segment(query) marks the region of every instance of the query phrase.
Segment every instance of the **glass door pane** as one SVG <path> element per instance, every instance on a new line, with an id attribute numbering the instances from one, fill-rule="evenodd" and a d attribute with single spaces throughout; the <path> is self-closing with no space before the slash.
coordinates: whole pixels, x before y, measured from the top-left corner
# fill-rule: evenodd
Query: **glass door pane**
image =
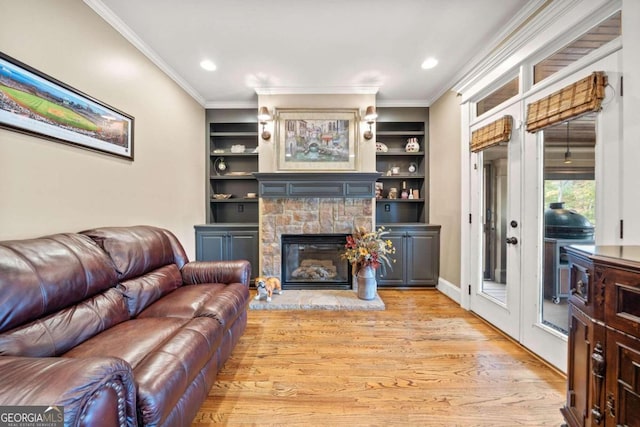
<path id="1" fill-rule="evenodd" d="M 508 150 L 506 145 L 490 147 L 483 151 L 483 178 L 482 207 L 484 214 L 482 241 L 483 246 L 482 257 L 483 278 L 481 291 L 486 295 L 495 299 L 502 303 L 506 303 L 507 291 L 507 217 L 509 184 L 508 171 Z"/>
<path id="2" fill-rule="evenodd" d="M 579 244 L 593 244 L 596 221 L 595 214 L 595 144 L 596 140 L 595 123 L 595 115 L 589 115 L 544 130 L 544 181 L 542 186 L 544 205 L 544 233 L 542 245 L 543 255 L 543 270 L 541 275 L 543 282 L 540 308 L 542 323 L 554 329 L 566 334 L 568 330 L 568 311 L 567 301 L 569 290 L 569 272 L 565 249 L 566 245 Z"/>

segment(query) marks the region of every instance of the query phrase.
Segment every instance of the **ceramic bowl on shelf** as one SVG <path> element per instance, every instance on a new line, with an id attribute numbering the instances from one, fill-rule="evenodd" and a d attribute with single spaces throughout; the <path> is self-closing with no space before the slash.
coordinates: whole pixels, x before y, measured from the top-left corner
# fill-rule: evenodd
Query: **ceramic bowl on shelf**
<path id="1" fill-rule="evenodd" d="M 386 144 L 380 142 L 376 142 L 376 151 L 379 152 L 388 152 L 388 148 L 386 145 Z"/>
<path id="2" fill-rule="evenodd" d="M 227 199 L 231 198 L 232 194 L 213 194 L 213 196 L 212 197 L 217 200 L 226 199 Z"/>

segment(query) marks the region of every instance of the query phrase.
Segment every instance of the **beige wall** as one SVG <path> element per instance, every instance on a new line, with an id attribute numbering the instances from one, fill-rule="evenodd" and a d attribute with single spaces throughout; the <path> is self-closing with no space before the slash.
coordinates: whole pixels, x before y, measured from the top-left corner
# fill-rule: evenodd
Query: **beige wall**
<path id="1" fill-rule="evenodd" d="M 75 231 L 98 226 L 149 224 L 167 228 L 174 232 L 184 245 L 190 257 L 194 259 L 195 245 L 193 225 L 204 222 L 204 166 L 205 110 L 80 0 L 23 0 L 1 2 L 0 15 L 4 17 L 0 30 L 1 49 L 5 53 L 67 84 L 135 117 L 134 162 L 6 130 L 0 128 L 0 240 L 34 237 L 56 232 Z"/>
<path id="2" fill-rule="evenodd" d="M 430 223 L 441 224 L 440 277 L 456 286 L 460 286 L 460 223 L 461 213 L 460 190 L 460 167 L 461 151 L 460 133 L 461 125 L 459 99 L 454 92 L 448 91 L 430 107 L 429 145 L 430 155 Z"/>

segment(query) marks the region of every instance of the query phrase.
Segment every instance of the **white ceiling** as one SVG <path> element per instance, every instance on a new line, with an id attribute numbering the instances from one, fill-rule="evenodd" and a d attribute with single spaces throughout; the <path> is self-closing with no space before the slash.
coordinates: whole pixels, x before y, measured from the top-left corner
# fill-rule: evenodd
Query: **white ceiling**
<path id="1" fill-rule="evenodd" d="M 90 6 L 141 50 L 203 105 L 208 107 L 257 106 L 257 93 L 377 93 L 377 104 L 391 106 L 428 106 L 452 86 L 475 64 L 525 19 L 533 7 L 533 0 L 271 0 L 84 0 Z M 436 57 L 440 63 L 433 70 L 423 70 L 420 65 L 428 57 Z M 198 64 L 204 59 L 210 59 L 218 66 L 215 72 L 204 71 Z"/>

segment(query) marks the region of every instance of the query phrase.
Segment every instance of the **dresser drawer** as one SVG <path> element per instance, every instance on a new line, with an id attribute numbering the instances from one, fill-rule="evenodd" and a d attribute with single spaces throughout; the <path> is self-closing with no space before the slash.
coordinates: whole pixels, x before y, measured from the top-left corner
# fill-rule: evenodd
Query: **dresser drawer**
<path id="1" fill-rule="evenodd" d="M 602 298 L 596 298 L 601 292 L 601 283 L 596 283 L 594 267 L 592 260 L 581 253 L 572 251 L 568 248 L 567 252 L 569 260 L 570 269 L 569 288 L 569 302 L 578 308 L 590 317 L 602 321 L 604 312 Z"/>
<path id="2" fill-rule="evenodd" d="M 621 270 L 610 269 L 606 282 L 605 301 L 605 322 L 610 326 L 637 337 L 640 333 L 640 273 Z"/>

